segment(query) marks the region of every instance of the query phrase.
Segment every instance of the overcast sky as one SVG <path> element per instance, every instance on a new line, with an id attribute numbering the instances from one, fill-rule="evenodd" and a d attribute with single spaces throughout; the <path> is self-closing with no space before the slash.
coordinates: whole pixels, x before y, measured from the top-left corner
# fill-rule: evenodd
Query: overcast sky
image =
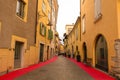
<path id="1" fill-rule="evenodd" d="M 58 0 L 59 9 L 58 12 L 57 29 L 57 30 L 61 39 L 63 39 L 63 35 L 65 32 L 65 25 L 67 24 L 71 24 L 76 22 L 77 18 L 80 14 L 80 0 Z"/>

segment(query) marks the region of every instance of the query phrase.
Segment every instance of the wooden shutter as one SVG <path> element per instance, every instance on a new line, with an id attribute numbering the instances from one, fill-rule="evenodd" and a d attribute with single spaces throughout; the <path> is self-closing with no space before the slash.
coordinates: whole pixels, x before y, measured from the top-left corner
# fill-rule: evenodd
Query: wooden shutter
<path id="1" fill-rule="evenodd" d="M 25 4 L 22 0 L 21 5 L 21 17 L 24 18 L 24 12 Z"/>
<path id="2" fill-rule="evenodd" d="M 40 23 L 40 28 L 39 32 L 42 36 L 42 23 Z"/>
<path id="3" fill-rule="evenodd" d="M 44 25 L 44 36 L 46 36 L 46 27 Z"/>

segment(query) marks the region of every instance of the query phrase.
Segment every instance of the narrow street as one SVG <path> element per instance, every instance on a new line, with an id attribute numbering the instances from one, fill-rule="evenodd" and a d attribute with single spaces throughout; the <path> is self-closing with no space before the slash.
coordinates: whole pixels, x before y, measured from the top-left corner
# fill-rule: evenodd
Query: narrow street
<path id="1" fill-rule="evenodd" d="M 0 80 L 114 80 L 116 79 L 112 77 L 106 73 L 99 70 L 95 68 L 88 66 L 85 64 L 81 62 L 77 62 L 75 59 L 69 58 L 62 56 L 56 56 L 51 59 L 45 62 L 41 62 L 38 64 L 33 65 L 25 68 L 20 69 L 10 72 L 7 74 L 0 76 Z"/>
<path id="2" fill-rule="evenodd" d="M 120 80 L 120 0 L 0 0 L 0 11 L 1 9 L 0 16 L 0 80 Z"/>
<path id="3" fill-rule="evenodd" d="M 37 69 L 24 75 L 17 78 L 14 80 L 95 80 L 84 71 L 72 62 L 66 58 L 62 56 L 59 56 L 57 60 L 56 61 L 49 64 L 43 67 Z"/>

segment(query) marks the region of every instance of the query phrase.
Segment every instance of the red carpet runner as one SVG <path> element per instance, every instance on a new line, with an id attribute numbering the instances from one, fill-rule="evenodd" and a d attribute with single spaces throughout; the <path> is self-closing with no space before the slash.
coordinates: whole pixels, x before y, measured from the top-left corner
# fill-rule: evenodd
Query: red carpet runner
<path id="1" fill-rule="evenodd" d="M 84 70 L 91 76 L 96 80 L 114 80 L 116 79 L 100 71 L 86 65 L 80 62 L 77 62 L 76 60 L 69 58 L 69 60 L 73 62 L 77 65 Z"/>
<path id="2" fill-rule="evenodd" d="M 42 62 L 38 64 L 32 65 L 34 66 L 29 66 L 29 67 L 17 70 L 9 73 L 2 76 L 0 76 L 0 80 L 13 80 L 18 77 L 27 73 L 33 70 L 41 67 L 54 61 L 58 58 L 56 57 L 53 58 L 45 62 Z"/>

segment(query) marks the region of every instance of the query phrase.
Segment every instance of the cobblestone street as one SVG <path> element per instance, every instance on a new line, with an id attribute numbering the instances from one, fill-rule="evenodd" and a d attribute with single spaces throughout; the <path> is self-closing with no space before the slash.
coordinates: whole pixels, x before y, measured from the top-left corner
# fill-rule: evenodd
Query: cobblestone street
<path id="1" fill-rule="evenodd" d="M 62 56 L 59 56 L 57 60 L 56 61 L 42 67 L 32 71 L 33 72 L 30 72 L 26 74 L 15 79 L 16 80 L 93 80 L 93 78 L 87 74 L 87 73 L 72 62 L 66 58 Z"/>

